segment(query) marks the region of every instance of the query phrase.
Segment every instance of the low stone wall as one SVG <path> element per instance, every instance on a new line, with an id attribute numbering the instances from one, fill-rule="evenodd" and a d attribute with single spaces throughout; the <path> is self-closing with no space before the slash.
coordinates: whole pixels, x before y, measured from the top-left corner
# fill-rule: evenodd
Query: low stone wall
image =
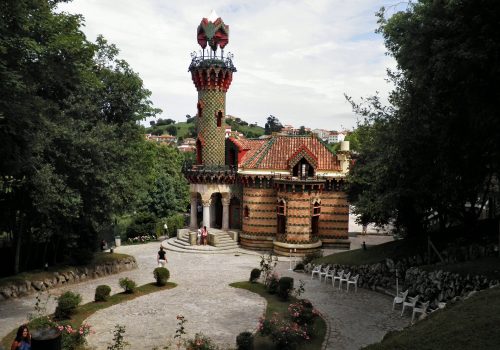
<path id="1" fill-rule="evenodd" d="M 334 264 L 333 266 L 337 271 L 342 270 L 346 272 L 351 272 L 351 277 L 359 274 L 358 285 L 360 287 L 395 294 L 396 286 L 396 268 L 399 267 L 398 272 L 399 292 L 408 289 L 410 296 L 420 295 L 420 301 L 430 301 L 430 308 L 437 308 L 440 302 L 447 302 L 466 297 L 472 292 L 477 291 L 498 285 L 499 280 L 490 280 L 486 276 L 478 275 L 471 276 L 469 275 L 464 276 L 456 273 L 452 273 L 439 270 L 428 272 L 417 267 L 407 267 L 405 262 L 399 262 L 395 264 L 392 260 L 388 259 L 385 262 L 367 265 L 351 266 Z M 306 267 L 306 271 L 311 269 L 313 265 Z"/>
<path id="2" fill-rule="evenodd" d="M 28 281 L 30 280 L 18 280 L 7 285 L 0 286 L 0 300 L 19 297 L 27 295 L 33 292 L 44 291 L 52 288 L 83 281 L 89 279 L 97 278 L 137 268 L 137 263 L 134 257 L 127 257 L 122 259 L 97 265 L 81 267 L 75 267 L 59 272 L 53 272 L 51 277 L 47 277 L 43 279 Z"/>

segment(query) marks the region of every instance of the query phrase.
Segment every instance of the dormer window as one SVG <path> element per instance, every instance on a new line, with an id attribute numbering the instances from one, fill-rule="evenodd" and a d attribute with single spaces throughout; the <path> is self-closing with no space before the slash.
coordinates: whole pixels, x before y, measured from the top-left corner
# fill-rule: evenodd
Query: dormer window
<path id="1" fill-rule="evenodd" d="M 314 176 L 314 169 L 305 158 L 302 158 L 293 168 L 293 176 L 303 178 L 311 177 Z"/>

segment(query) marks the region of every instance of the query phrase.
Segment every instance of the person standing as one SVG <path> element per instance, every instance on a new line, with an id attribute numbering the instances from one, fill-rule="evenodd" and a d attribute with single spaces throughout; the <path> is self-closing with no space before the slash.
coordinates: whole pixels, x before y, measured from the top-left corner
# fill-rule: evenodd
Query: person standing
<path id="1" fill-rule="evenodd" d="M 208 237 L 208 231 L 206 226 L 203 226 L 202 233 L 202 237 L 203 245 L 207 245 Z"/>
<path id="2" fill-rule="evenodd" d="M 202 230 L 199 228 L 197 231 L 197 245 L 200 245 L 201 244 L 202 236 Z"/>
<path id="3" fill-rule="evenodd" d="M 11 350 L 31 350 L 31 335 L 27 326 L 23 325 L 19 327 L 17 332 L 16 337 L 11 346 Z"/>
<path id="4" fill-rule="evenodd" d="M 158 267 L 165 267 L 165 266 L 167 262 L 166 256 L 166 252 L 164 250 L 163 246 L 160 246 L 160 250 L 158 251 L 157 258 Z"/>

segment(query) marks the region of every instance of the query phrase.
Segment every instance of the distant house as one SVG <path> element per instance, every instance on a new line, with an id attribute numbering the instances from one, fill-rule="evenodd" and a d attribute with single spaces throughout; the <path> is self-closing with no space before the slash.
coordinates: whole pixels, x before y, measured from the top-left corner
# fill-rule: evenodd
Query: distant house
<path id="1" fill-rule="evenodd" d="M 323 129 L 314 129 L 313 128 L 312 133 L 318 136 L 321 140 L 326 141 L 328 140 L 328 136 L 330 135 L 330 131 Z"/>
<path id="2" fill-rule="evenodd" d="M 175 145 L 177 142 L 177 138 L 174 136 L 166 134 L 158 136 L 159 135 L 145 134 L 146 140 L 156 142 L 160 144 L 166 144 Z"/>
<path id="3" fill-rule="evenodd" d="M 196 150 L 196 146 L 194 145 L 182 144 L 177 147 L 180 152 L 190 152 L 194 153 Z"/>
<path id="4" fill-rule="evenodd" d="M 327 138 L 326 142 L 330 144 L 333 143 L 337 143 L 341 142 L 345 140 L 346 133 L 345 132 L 331 131 Z"/>

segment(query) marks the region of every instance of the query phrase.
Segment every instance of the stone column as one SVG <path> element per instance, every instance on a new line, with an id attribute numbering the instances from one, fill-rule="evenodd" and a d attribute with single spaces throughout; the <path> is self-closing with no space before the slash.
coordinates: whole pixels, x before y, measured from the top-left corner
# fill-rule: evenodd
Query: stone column
<path id="1" fill-rule="evenodd" d="M 229 228 L 229 212 L 230 198 L 228 197 L 223 197 L 222 200 L 223 211 L 222 216 L 222 230 L 228 230 Z"/>
<path id="2" fill-rule="evenodd" d="M 203 225 L 207 227 L 207 229 L 210 228 L 210 212 L 211 198 L 207 199 L 202 199 L 203 211 Z"/>
<path id="3" fill-rule="evenodd" d="M 195 230 L 198 228 L 197 219 L 197 193 L 191 193 L 191 200 L 190 219 L 190 228 L 194 230 Z"/>

